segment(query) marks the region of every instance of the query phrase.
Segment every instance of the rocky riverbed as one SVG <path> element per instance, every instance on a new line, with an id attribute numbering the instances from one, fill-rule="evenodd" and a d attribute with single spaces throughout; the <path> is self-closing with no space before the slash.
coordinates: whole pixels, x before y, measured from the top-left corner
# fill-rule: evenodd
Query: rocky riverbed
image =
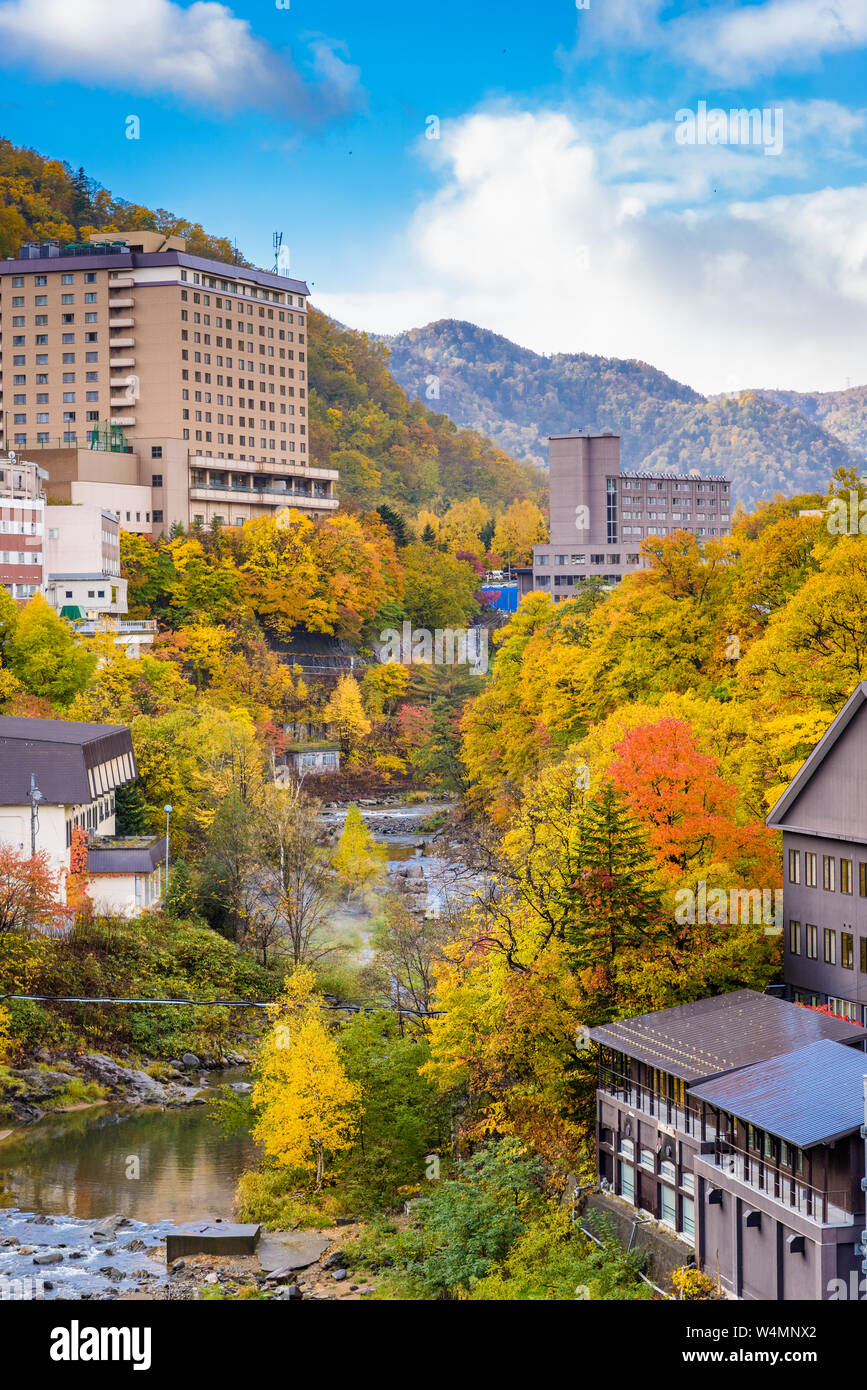
<path id="1" fill-rule="evenodd" d="M 191 1053 L 155 1066 L 158 1076 L 153 1075 L 145 1067 L 126 1066 L 103 1053 L 93 1052 L 71 1058 L 53 1058 L 46 1052 L 37 1053 L 31 1065 L 7 1069 L 0 1079 L 0 1137 L 4 1137 L 15 1127 L 39 1121 L 49 1112 L 58 1112 L 101 1100 L 137 1105 L 177 1106 L 203 1103 L 201 1072 L 217 1068 L 247 1066 L 248 1058 L 231 1051 L 219 1059 L 201 1058 Z M 89 1102 L 79 1099 L 82 1085 L 97 1090 Z"/>
<path id="2" fill-rule="evenodd" d="M 346 1267 L 342 1247 L 359 1229 L 352 1223 L 324 1230 L 262 1233 L 255 1253 L 247 1256 L 190 1255 L 166 1265 L 166 1236 L 176 1225 L 171 1222 L 144 1223 L 117 1215 L 99 1220 L 85 1220 L 0 1209 L 0 1298 L 87 1300 L 191 1300 L 220 1294 L 230 1298 L 243 1289 L 244 1295 L 279 1300 L 355 1300 L 372 1292 L 372 1282 L 356 1279 Z"/>

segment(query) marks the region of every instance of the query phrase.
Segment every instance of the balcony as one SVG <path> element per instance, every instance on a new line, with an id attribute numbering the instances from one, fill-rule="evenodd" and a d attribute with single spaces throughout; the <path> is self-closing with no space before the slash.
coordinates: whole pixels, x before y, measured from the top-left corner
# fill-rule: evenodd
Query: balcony
<path id="1" fill-rule="evenodd" d="M 109 320 L 109 328 L 112 333 L 117 329 L 122 329 L 134 327 L 134 319 L 131 317 L 116 317 Z"/>
<path id="2" fill-rule="evenodd" d="M 112 310 L 123 308 L 131 308 L 135 305 L 132 297 L 110 297 L 109 304 L 109 309 Z"/>
<path id="3" fill-rule="evenodd" d="M 157 620 L 118 620 L 108 615 L 100 619 L 79 621 L 75 623 L 75 631 L 82 635 L 93 635 L 97 632 L 112 634 L 117 633 L 130 635 L 156 633 L 157 629 Z"/>
<path id="4" fill-rule="evenodd" d="M 111 426 L 131 426 L 135 425 L 135 416 L 131 415 L 125 415 L 121 416 L 110 416 L 110 422 Z"/>
<path id="5" fill-rule="evenodd" d="M 111 350 L 122 348 L 130 348 L 134 346 L 134 338 L 130 337 L 120 338 L 114 338 L 110 337 L 109 344 Z"/>
<path id="6" fill-rule="evenodd" d="M 274 506 L 278 505 L 316 508 L 322 510 L 336 510 L 340 503 L 336 497 L 323 497 L 313 494 L 287 489 L 253 487 L 224 484 L 195 482 L 191 480 L 190 485 L 190 500 L 207 501 L 222 501 L 231 496 L 237 497 L 239 501 L 249 501 L 259 498 L 265 503 Z"/>
<path id="7" fill-rule="evenodd" d="M 120 288 L 132 288 L 135 283 L 133 277 L 120 275 L 109 277 L 109 289 Z"/>
<path id="8" fill-rule="evenodd" d="M 137 397 L 132 397 L 127 394 L 119 397 L 111 396 L 111 407 L 125 407 L 134 406 Z"/>
<path id="9" fill-rule="evenodd" d="M 699 1161 L 711 1169 L 732 1177 L 752 1190 L 783 1206 L 788 1210 L 820 1225 L 837 1226 L 849 1226 L 855 1222 L 850 1193 L 846 1191 L 824 1191 L 806 1183 L 798 1176 L 782 1172 L 755 1156 L 733 1149 L 731 1145 L 719 1142 L 716 1155 L 703 1156 Z"/>
<path id="10" fill-rule="evenodd" d="M 603 1092 L 656 1119 L 659 1123 L 676 1129 L 695 1138 L 701 1138 L 701 1117 L 698 1110 L 679 1104 L 671 1098 L 663 1095 L 648 1087 L 640 1085 L 632 1079 L 621 1075 L 604 1072 L 601 1088 Z"/>
<path id="11" fill-rule="evenodd" d="M 135 364 L 135 358 L 131 357 L 110 357 L 109 362 L 111 368 L 116 368 L 133 367 Z M 112 385 L 116 384 L 113 381 Z"/>

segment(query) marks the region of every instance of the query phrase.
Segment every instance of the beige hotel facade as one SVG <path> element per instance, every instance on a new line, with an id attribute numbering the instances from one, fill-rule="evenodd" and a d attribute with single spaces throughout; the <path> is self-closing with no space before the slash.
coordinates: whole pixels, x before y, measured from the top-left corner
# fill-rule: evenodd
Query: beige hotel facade
<path id="1" fill-rule="evenodd" d="M 190 255 L 182 239 L 151 232 L 101 234 L 74 245 L 46 243 L 23 246 L 17 258 L 0 261 L 0 436 L 4 449 L 36 461 L 47 473 L 49 498 L 95 504 L 116 512 L 122 528 L 156 535 L 176 522 L 232 525 L 291 506 L 315 517 L 337 509 L 336 470 L 312 467 L 309 451 L 307 349 L 307 286 L 303 281 Z"/>

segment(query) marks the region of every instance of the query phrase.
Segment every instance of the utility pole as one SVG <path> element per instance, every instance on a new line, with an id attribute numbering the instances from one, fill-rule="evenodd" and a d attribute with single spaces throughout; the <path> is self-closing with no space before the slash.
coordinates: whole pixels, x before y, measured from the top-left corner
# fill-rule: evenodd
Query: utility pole
<path id="1" fill-rule="evenodd" d="M 36 839 L 39 826 L 39 817 L 38 810 L 42 797 L 37 785 L 35 772 L 31 772 L 29 799 L 31 804 L 31 858 L 36 856 Z"/>

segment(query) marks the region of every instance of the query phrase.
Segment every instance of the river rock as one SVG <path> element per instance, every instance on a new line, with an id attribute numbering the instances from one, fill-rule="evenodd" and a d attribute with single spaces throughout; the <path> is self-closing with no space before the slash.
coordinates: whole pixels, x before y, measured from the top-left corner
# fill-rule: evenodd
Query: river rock
<path id="1" fill-rule="evenodd" d="M 120 1214 L 116 1214 L 103 1219 L 98 1226 L 96 1226 L 91 1233 L 93 1239 L 109 1239 L 114 1236 L 119 1228 L 130 1225 L 129 1219 Z"/>
<path id="2" fill-rule="evenodd" d="M 36 1265 L 52 1265 L 62 1263 L 63 1257 L 59 1251 L 41 1252 L 33 1257 L 33 1263 Z"/>
<path id="3" fill-rule="evenodd" d="M 230 1083 L 229 1088 L 239 1094 L 246 1094 L 252 1092 L 253 1087 L 251 1083 L 245 1082 L 236 1082 Z"/>
<path id="4" fill-rule="evenodd" d="M 200 1066 L 200 1059 L 194 1054 L 190 1052 L 185 1052 L 182 1054 L 181 1065 L 190 1069 L 198 1069 Z"/>
<path id="5" fill-rule="evenodd" d="M 336 1269 L 332 1274 L 332 1278 L 336 1281 L 341 1282 L 346 1280 L 348 1276 L 345 1268 Z"/>

